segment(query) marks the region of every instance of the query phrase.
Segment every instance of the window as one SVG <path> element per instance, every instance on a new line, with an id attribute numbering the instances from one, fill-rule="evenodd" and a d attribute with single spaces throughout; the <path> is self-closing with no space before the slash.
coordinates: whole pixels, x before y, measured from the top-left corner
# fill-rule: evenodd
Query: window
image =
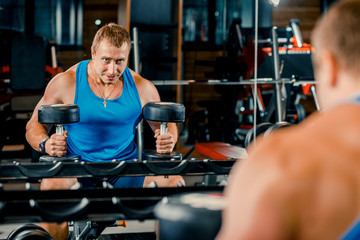
<path id="1" fill-rule="evenodd" d="M 255 20 L 255 0 L 184 0 L 184 14 L 183 18 L 184 34 L 184 42 L 208 42 L 214 45 L 223 45 L 227 40 L 231 24 L 235 20 L 241 19 L 241 28 L 253 29 Z M 259 28 L 271 28 L 272 18 L 271 6 L 268 4 L 268 0 L 259 0 Z"/>
<path id="2" fill-rule="evenodd" d="M 34 33 L 39 35 L 43 35 L 47 40 L 51 40 L 56 41 L 59 46 L 82 46 L 83 40 L 83 4 L 82 0 L 36 0 L 34 3 Z"/>
<path id="3" fill-rule="evenodd" d="M 25 0 L 1 0 L 0 5 L 0 29 L 3 30 L 10 30 L 18 32 L 23 32 L 25 28 Z"/>

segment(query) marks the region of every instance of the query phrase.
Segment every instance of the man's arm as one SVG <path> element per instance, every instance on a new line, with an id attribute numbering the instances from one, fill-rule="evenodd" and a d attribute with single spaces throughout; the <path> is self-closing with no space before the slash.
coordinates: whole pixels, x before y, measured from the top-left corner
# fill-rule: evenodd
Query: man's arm
<path id="1" fill-rule="evenodd" d="M 160 122 L 147 121 L 149 125 L 155 133 L 154 138 L 156 138 L 156 148 L 157 152 L 162 153 L 167 153 L 172 152 L 175 145 L 178 139 L 178 129 L 176 123 L 168 123 L 168 133 L 160 135 Z M 159 94 L 155 86 L 149 81 L 143 78 L 139 75 L 133 71 L 131 71 L 136 84 L 138 89 L 139 94 L 143 109 L 146 104 L 150 102 L 157 102 L 161 101 Z"/>
<path id="2" fill-rule="evenodd" d="M 66 152 L 66 132 L 64 136 L 54 134 L 49 137 L 48 132 L 50 126 L 41 124 L 38 121 L 38 108 L 42 105 L 58 104 L 67 103 L 72 103 L 71 100 L 72 92 L 75 90 L 72 87 L 72 75 L 71 71 L 67 71 L 67 72 L 59 74 L 52 79 L 49 83 L 45 90 L 44 95 L 37 105 L 34 110 L 31 118 L 28 122 L 26 126 L 26 138 L 28 142 L 35 150 L 39 151 L 39 146 L 40 142 L 48 138 L 45 144 L 45 152 L 53 156 L 63 156 Z"/>
<path id="3" fill-rule="evenodd" d="M 262 150 L 251 153 L 250 158 L 237 163 L 231 172 L 229 185 L 225 189 L 225 195 L 227 202 L 227 206 L 223 214 L 223 222 L 221 230 L 216 239 L 218 240 L 239 239 L 290 239 L 291 231 L 293 228 L 291 219 L 293 215 L 292 206 L 288 206 L 294 201 L 290 201 L 291 195 L 291 189 L 286 189 L 286 175 L 284 175 L 284 170 L 277 158 L 281 156 L 276 150 L 272 150 L 277 147 L 272 143 L 267 142 L 264 146 L 257 143 L 257 147 Z"/>

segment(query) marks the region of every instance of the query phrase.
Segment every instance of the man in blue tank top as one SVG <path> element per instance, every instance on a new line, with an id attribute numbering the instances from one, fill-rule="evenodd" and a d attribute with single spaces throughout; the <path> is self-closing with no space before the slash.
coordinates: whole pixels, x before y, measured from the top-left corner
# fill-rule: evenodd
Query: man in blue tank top
<path id="1" fill-rule="evenodd" d="M 137 158 L 137 147 L 134 141 L 136 125 L 142 120 L 142 110 L 146 103 L 154 101 L 160 101 L 160 97 L 154 85 L 127 67 L 131 44 L 131 40 L 128 31 L 117 24 L 108 24 L 99 29 L 94 38 L 91 49 L 92 59 L 78 63 L 63 73 L 57 75 L 49 83 L 42 98 L 35 109 L 31 118 L 26 127 L 26 137 L 29 143 L 35 150 L 40 151 L 40 145 L 43 152 L 52 156 L 62 156 L 68 153 L 79 155 L 83 161 L 110 161 L 114 159 L 119 160 L 131 161 Z M 48 136 L 47 126 L 38 123 L 38 118 L 37 114 L 39 106 L 51 104 L 77 104 L 80 109 L 80 121 L 66 126 L 65 136 L 55 134 Z M 169 176 L 169 178 L 150 176 L 144 177 L 131 177 L 111 178 L 107 180 L 115 187 L 145 187 L 154 180 L 159 187 L 177 186 L 178 181 L 184 184 L 183 179 L 179 176 Z M 159 123 L 149 121 L 149 124 L 154 131 L 156 140 L 156 150 L 160 153 L 168 153 L 172 151 L 178 138 L 177 125 L 169 122 L 168 133 L 160 135 Z M 96 186 L 102 182 L 98 179 L 43 179 L 41 186 L 42 190 L 59 189 L 69 189 L 78 181 L 87 186 Z M 51 234 L 54 239 L 67 239 L 68 230 L 66 223 L 59 224 L 45 223 L 41 225 Z"/>
<path id="2" fill-rule="evenodd" d="M 228 204 L 223 215 L 222 228 L 216 240 L 244 239 L 360 239 L 360 164 L 360 0 L 340 0 L 335 3 L 317 24 L 312 36 L 312 43 L 315 48 L 313 59 L 319 99 L 322 111 L 314 114 L 298 125 L 279 130 L 266 138 L 260 139 L 248 149 L 249 158 L 235 165 L 231 173 L 231 181 L 224 191 Z"/>

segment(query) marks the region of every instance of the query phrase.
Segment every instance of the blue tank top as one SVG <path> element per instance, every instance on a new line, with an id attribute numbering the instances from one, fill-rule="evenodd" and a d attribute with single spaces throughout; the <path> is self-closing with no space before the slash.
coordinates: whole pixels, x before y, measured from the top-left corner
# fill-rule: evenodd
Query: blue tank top
<path id="1" fill-rule="evenodd" d="M 123 74 L 123 90 L 121 96 L 115 99 L 107 99 L 107 107 L 105 108 L 103 104 L 104 100 L 93 93 L 88 83 L 87 72 L 87 67 L 90 60 L 86 60 L 79 63 L 76 70 L 76 86 L 74 104 L 78 104 L 80 111 L 80 122 L 65 125 L 65 129 L 68 131 L 67 148 L 67 153 L 80 155 L 82 160 L 95 162 L 117 160 L 133 160 L 137 158 L 137 147 L 134 140 L 137 124 L 142 120 L 142 107 L 139 95 L 133 78 L 130 71 L 127 66 Z"/>
<path id="2" fill-rule="evenodd" d="M 354 223 L 337 239 L 342 240 L 359 240 L 360 238 L 360 218 L 359 218 L 354 221 Z"/>

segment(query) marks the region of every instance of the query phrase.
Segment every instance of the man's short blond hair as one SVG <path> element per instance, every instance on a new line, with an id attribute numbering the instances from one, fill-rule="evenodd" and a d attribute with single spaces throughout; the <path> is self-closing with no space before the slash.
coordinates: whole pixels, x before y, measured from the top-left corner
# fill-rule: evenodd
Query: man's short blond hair
<path id="1" fill-rule="evenodd" d="M 114 23 L 109 23 L 98 30 L 93 40 L 92 45 L 91 47 L 94 52 L 95 53 L 99 45 L 102 40 L 106 40 L 114 46 L 116 47 L 120 47 L 125 43 L 127 43 L 131 48 L 131 40 L 130 35 L 127 30 L 123 27 Z"/>
<path id="2" fill-rule="evenodd" d="M 326 50 L 332 53 L 337 61 L 340 67 L 346 71 L 357 74 L 360 73 L 360 0 L 340 0 L 333 4 L 317 23 L 312 35 L 312 43 L 316 51 Z"/>

